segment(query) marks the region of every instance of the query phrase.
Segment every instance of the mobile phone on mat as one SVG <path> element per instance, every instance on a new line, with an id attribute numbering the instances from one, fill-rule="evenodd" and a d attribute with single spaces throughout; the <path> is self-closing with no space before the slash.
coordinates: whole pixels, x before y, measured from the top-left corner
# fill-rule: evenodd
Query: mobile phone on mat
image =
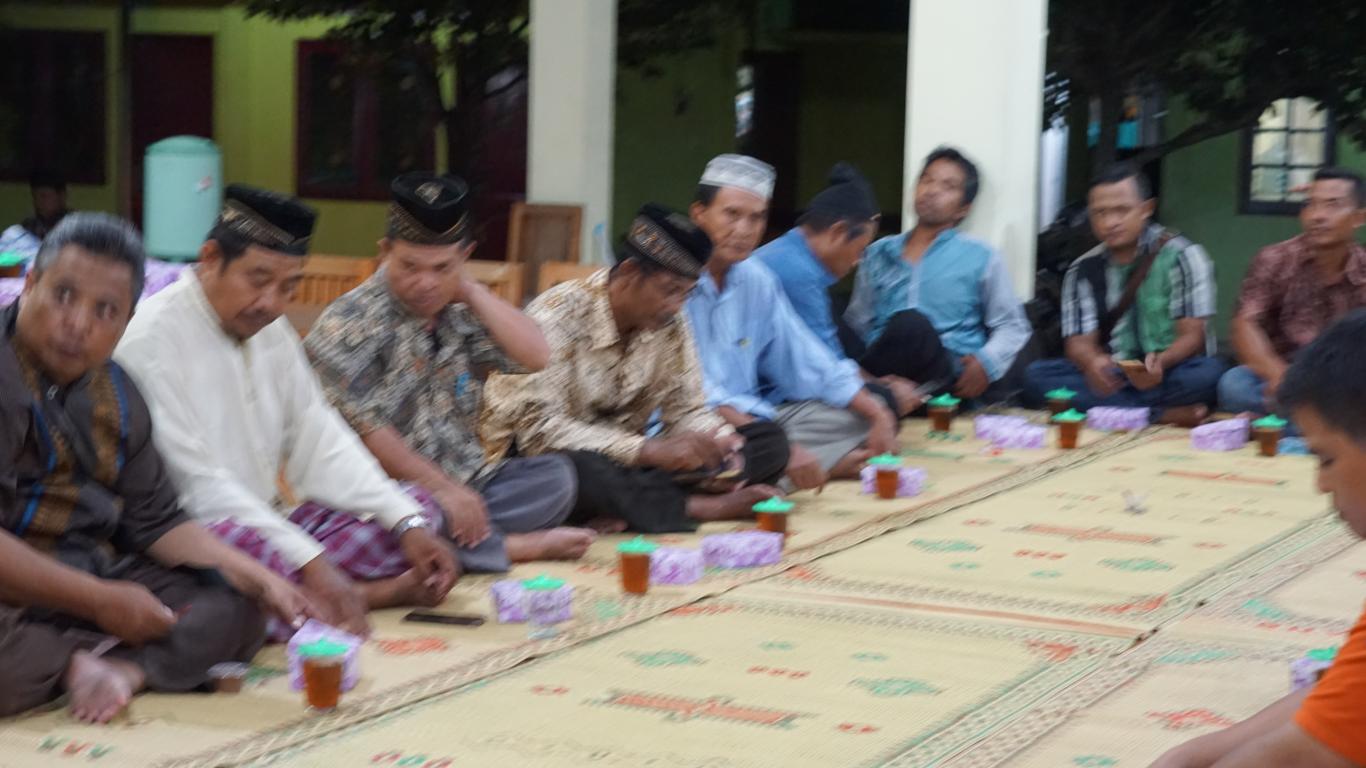
<path id="1" fill-rule="evenodd" d="M 449 625 L 475 627 L 483 625 L 485 621 L 484 616 L 449 614 L 426 611 L 416 610 L 407 614 L 403 620 L 409 622 L 443 624 Z"/>

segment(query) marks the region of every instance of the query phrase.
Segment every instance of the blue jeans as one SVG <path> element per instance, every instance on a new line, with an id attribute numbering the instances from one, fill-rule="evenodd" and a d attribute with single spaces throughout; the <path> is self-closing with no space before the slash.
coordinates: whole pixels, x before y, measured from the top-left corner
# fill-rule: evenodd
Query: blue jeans
<path id="1" fill-rule="evenodd" d="M 1025 403 L 1031 407 L 1042 408 L 1046 400 L 1045 394 L 1054 389 L 1064 387 L 1078 392 L 1073 405 L 1080 410 L 1086 410 L 1095 406 L 1164 408 L 1200 404 L 1211 404 L 1215 401 L 1217 386 L 1227 366 L 1215 357 L 1197 356 L 1183 361 L 1165 372 L 1161 384 L 1149 390 L 1140 390 L 1127 383 L 1110 397 L 1097 397 L 1090 389 L 1082 373 L 1069 359 L 1041 360 L 1030 365 L 1025 374 Z"/>
<path id="2" fill-rule="evenodd" d="M 1219 381 L 1217 389 L 1219 410 L 1235 414 L 1247 412 L 1263 415 L 1269 412 L 1265 400 L 1265 382 L 1247 366 L 1237 366 L 1224 374 Z M 1284 432 L 1285 435 L 1293 436 L 1299 434 L 1293 424 L 1288 424 Z M 1288 420 L 1289 416 L 1283 413 L 1279 415 Z"/>

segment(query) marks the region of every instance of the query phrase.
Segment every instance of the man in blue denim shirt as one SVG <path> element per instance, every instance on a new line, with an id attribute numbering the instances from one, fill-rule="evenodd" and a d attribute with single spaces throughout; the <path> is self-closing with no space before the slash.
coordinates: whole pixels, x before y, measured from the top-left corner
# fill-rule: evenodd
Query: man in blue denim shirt
<path id="1" fill-rule="evenodd" d="M 876 236 L 880 210 L 870 184 L 853 166 L 839 162 L 831 171 L 827 186 L 813 197 L 794 228 L 754 252 L 754 259 L 764 264 L 775 276 L 797 315 L 833 354 L 842 359 L 848 357 L 834 313 L 830 289 L 857 266 L 863 253 Z M 899 376 L 887 375 L 875 377 L 865 371 L 860 372 L 869 391 L 881 397 L 896 414 L 904 416 L 915 410 L 925 399 L 915 393 L 915 383 Z"/>
<path id="2" fill-rule="evenodd" d="M 846 350 L 873 376 L 895 375 L 921 382 L 947 379 L 954 394 L 965 399 L 1001 400 L 1008 392 L 1003 381 L 1032 332 L 1002 259 L 989 245 L 959 232 L 957 226 L 968 216 L 979 185 L 976 166 L 956 149 L 942 147 L 929 154 L 915 188 L 916 226 L 909 232 L 879 240 L 865 252 L 844 319 L 852 333 L 844 334 Z"/>

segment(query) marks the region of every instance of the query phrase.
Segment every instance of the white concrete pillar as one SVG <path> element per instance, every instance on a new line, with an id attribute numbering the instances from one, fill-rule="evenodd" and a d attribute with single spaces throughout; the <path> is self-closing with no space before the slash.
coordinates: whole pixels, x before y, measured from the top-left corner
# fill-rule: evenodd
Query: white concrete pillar
<path id="1" fill-rule="evenodd" d="M 1000 249 L 1022 299 L 1032 297 L 1035 256 L 1042 99 L 1046 37 L 1047 0 L 910 0 L 904 177 L 906 181 L 903 216 L 907 229 L 914 223 L 913 188 L 925 156 L 941 143 L 956 146 L 978 165 L 982 178 L 981 190 L 964 229 Z"/>
<path id="2" fill-rule="evenodd" d="M 611 233 L 610 215 L 612 196 L 617 0 L 531 0 L 528 167 L 527 198 L 531 203 L 576 204 L 585 208 L 579 258 L 588 264 L 602 261 L 594 244 L 594 232 L 600 225 L 605 232 Z"/>

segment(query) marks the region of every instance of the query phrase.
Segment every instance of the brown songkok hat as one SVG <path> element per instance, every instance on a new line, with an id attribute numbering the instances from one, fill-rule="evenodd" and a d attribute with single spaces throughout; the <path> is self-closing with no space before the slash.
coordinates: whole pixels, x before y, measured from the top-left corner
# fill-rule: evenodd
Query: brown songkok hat
<path id="1" fill-rule="evenodd" d="M 627 234 L 624 246 L 624 256 L 632 255 L 652 261 L 667 270 L 688 278 L 698 278 L 714 247 L 709 237 L 687 217 L 658 204 L 651 203 L 642 207 L 633 221 Z"/>
<path id="2" fill-rule="evenodd" d="M 317 216 L 317 211 L 296 198 L 242 184 L 232 184 L 225 189 L 223 207 L 215 227 L 221 226 L 234 232 L 253 244 L 267 249 L 298 256 L 306 255 Z"/>
<path id="3" fill-rule="evenodd" d="M 465 181 L 451 174 L 438 175 L 430 172 L 410 172 L 395 178 L 390 186 L 393 198 L 389 211 L 387 236 L 421 245 L 445 245 L 458 243 L 470 237 L 468 204 L 469 188 Z"/>

